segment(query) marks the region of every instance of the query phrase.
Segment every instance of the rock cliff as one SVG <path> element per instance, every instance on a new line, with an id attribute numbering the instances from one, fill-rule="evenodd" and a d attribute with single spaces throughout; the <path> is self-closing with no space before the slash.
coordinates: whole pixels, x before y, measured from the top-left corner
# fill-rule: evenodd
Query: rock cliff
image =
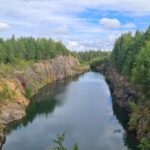
<path id="1" fill-rule="evenodd" d="M 126 81 L 128 80 L 124 78 L 124 77 L 117 73 L 117 72 L 111 65 L 107 64 L 103 64 L 97 67 L 98 72 L 99 71 L 105 75 L 106 80 L 108 83 L 113 97 L 115 102 L 122 108 L 126 109 L 126 110 L 130 111 L 129 104 L 130 101 L 135 101 L 137 100 L 139 96 L 139 92 L 135 89 L 136 88 L 132 86 L 130 82 Z"/>
<path id="2" fill-rule="evenodd" d="M 24 96 L 27 94 L 31 96 L 32 95 L 36 93 L 42 87 L 57 80 L 74 76 L 82 73 L 86 71 L 87 71 L 88 67 L 82 67 L 77 59 L 71 56 L 59 56 L 55 58 L 50 60 L 42 61 L 36 63 L 32 66 L 28 67 L 25 71 L 21 72 L 17 71 L 13 76 L 11 79 L 7 78 L 4 78 L 0 79 L 0 93 L 5 100 L 4 100 L 5 101 L 0 103 L 0 122 L 3 124 L 7 124 L 15 120 L 21 119 L 25 114 L 25 110 L 29 103 L 29 100 Z M 2 101 L 4 99 L 0 99 Z"/>
<path id="3" fill-rule="evenodd" d="M 81 71 L 77 71 L 78 68 L 80 68 L 80 64 L 78 60 L 70 56 L 60 56 L 50 60 L 45 61 L 41 61 L 37 63 L 36 63 L 31 67 L 29 67 L 26 71 L 21 73 L 21 72 L 16 73 L 16 76 L 21 83 L 24 87 L 25 89 L 32 88 L 34 94 L 38 90 L 45 85 L 54 81 L 73 76 L 79 74 L 83 71 L 85 71 L 84 69 Z"/>
<path id="4" fill-rule="evenodd" d="M 25 95 L 27 94 L 31 96 L 35 94 L 39 89 L 48 84 L 61 79 L 75 76 L 80 74 L 90 69 L 89 68 L 88 66 L 81 66 L 78 60 L 78 59 L 75 58 L 71 56 L 59 56 L 55 58 L 50 60 L 42 61 L 35 63 L 33 66 L 29 66 L 26 70 L 22 72 L 18 71 L 10 77 L 11 76 L 1 77 L 0 80 L 0 127 L 3 126 L 3 128 L 0 132 L 0 150 L 5 140 L 5 134 L 4 130 L 5 126 L 6 125 L 16 120 L 23 118 L 26 114 L 26 108 L 29 104 L 29 99 L 27 99 Z"/>

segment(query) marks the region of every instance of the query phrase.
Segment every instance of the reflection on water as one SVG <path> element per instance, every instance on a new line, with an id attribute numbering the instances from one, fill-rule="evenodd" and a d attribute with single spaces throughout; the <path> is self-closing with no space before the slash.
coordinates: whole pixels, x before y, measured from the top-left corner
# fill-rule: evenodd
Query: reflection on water
<path id="1" fill-rule="evenodd" d="M 66 133 L 66 139 L 65 143 L 69 149 L 73 144 L 77 142 L 81 150 L 127 150 L 127 147 L 133 148 L 133 150 L 136 150 L 136 144 L 134 138 L 130 134 L 126 133 L 127 121 L 126 112 L 122 112 L 112 101 L 109 89 L 107 84 L 105 81 L 103 76 L 97 73 L 89 72 L 81 76 L 75 80 L 69 81 L 56 82 L 55 84 L 47 86 L 40 90 L 38 94 L 33 97 L 31 105 L 27 109 L 27 114 L 25 118 L 12 124 L 9 129 L 6 142 L 3 147 L 3 150 L 46 150 L 49 145 L 55 138 L 58 133 L 65 131 Z"/>
<path id="2" fill-rule="evenodd" d="M 132 150 L 139 150 L 138 146 L 139 144 L 137 140 L 136 141 L 136 137 L 135 133 L 131 132 L 128 131 L 128 126 L 129 116 L 126 110 L 123 109 L 118 106 L 116 102 L 115 104 L 115 101 L 112 101 L 113 105 L 113 111 L 120 124 L 121 124 L 125 131 L 124 136 L 124 144 L 130 148 Z"/>

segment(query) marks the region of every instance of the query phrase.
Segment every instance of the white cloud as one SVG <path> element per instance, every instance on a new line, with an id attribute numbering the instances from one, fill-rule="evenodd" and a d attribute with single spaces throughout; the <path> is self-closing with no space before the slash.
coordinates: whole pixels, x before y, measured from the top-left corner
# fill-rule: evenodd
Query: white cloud
<path id="1" fill-rule="evenodd" d="M 136 27 L 136 25 L 132 23 L 122 24 L 121 23 L 118 19 L 114 18 L 110 19 L 111 18 L 101 18 L 103 19 L 99 19 L 101 20 L 99 21 L 101 26 L 105 29 L 117 29 L 121 28 L 126 29 L 132 29 Z"/>
<path id="2" fill-rule="evenodd" d="M 52 33 L 61 35 L 65 35 L 69 34 L 69 30 L 67 26 L 65 25 L 63 26 L 52 30 Z"/>
<path id="3" fill-rule="evenodd" d="M 0 23 L 0 32 L 5 31 L 10 29 L 10 27 L 7 23 L 1 22 Z"/>
<path id="4" fill-rule="evenodd" d="M 128 29 L 132 29 L 136 27 L 136 25 L 132 23 L 127 23 L 127 24 L 120 26 L 123 28 Z"/>
<path id="5" fill-rule="evenodd" d="M 77 51 L 81 51 L 85 50 L 85 47 L 77 41 L 69 41 L 69 43 L 68 41 L 66 45 L 68 49 Z"/>
<path id="6" fill-rule="evenodd" d="M 116 34 L 110 29 L 114 29 L 118 36 L 122 33 L 134 30 L 136 26 L 131 22 L 124 24 L 118 20 L 116 16 L 113 18 L 109 18 L 109 13 L 113 11 L 120 16 L 123 15 L 124 17 L 128 16 L 133 17 L 133 20 L 137 16 L 148 16 L 150 13 L 150 0 L 126 0 L 122 2 L 122 0 L 86 0 L 78 0 L 74 1 L 68 0 L 13 0 L 13 2 L 10 6 L 10 0 L 1 0 L 0 7 L 0 13 L 1 19 L 6 21 L 8 26 L 2 29 L 0 24 L 0 31 L 8 30 L 11 25 L 11 31 L 10 36 L 13 32 L 17 36 L 32 36 L 39 37 L 37 36 L 51 37 L 56 39 L 61 40 L 65 43 L 68 48 L 76 50 L 95 49 L 105 49 L 103 48 L 111 49 L 116 38 Z M 99 24 L 97 19 L 94 23 L 91 23 L 94 18 L 89 14 L 88 17 L 80 17 L 88 10 L 95 10 L 103 14 L 98 17 L 103 17 L 100 22 L 101 26 Z M 3 32 L 1 35 L 8 36 L 7 32 Z M 144 19 L 144 23 L 146 22 L 146 26 L 150 21 L 149 19 L 147 22 Z M 135 22 L 134 23 L 138 23 L 138 18 Z M 106 12 L 104 16 L 103 12 Z"/>
<path id="7" fill-rule="evenodd" d="M 99 20 L 101 26 L 106 29 L 109 29 L 120 28 L 121 24 L 119 20 L 115 18 L 116 19 L 103 18 L 101 20 L 100 18 L 100 22 Z"/>

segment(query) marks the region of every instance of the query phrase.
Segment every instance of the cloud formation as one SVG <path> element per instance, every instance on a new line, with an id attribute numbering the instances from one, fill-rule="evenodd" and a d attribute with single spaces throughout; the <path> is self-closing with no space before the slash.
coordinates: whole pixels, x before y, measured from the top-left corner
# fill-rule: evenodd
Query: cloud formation
<path id="1" fill-rule="evenodd" d="M 51 37 L 57 40 L 63 41 L 67 47 L 74 50 L 95 49 L 112 49 L 114 43 L 114 39 L 122 33 L 130 31 L 134 33 L 137 28 L 144 30 L 150 22 L 150 0 L 128 0 L 124 1 L 120 0 L 108 0 L 110 1 L 102 0 L 78 0 L 74 1 L 68 0 L 13 0 L 13 2 L 10 6 L 10 0 L 1 0 L 0 7 L 0 14 L 2 22 L 0 24 L 0 30 L 1 36 L 6 38 L 12 36 L 10 35 L 14 33 L 17 37 L 22 36 L 47 37 Z"/>
<path id="2" fill-rule="evenodd" d="M 1 22 L 0 23 L 0 32 L 2 32 L 10 29 L 10 27 L 7 23 Z"/>
<path id="3" fill-rule="evenodd" d="M 100 20 L 100 24 L 103 28 L 108 29 L 120 28 L 121 26 L 121 24 L 118 19 L 114 18 L 116 19 L 103 18 L 101 19 Z"/>
<path id="4" fill-rule="evenodd" d="M 123 25 L 122 23 L 121 25 L 121 23 L 118 19 L 114 18 L 113 19 L 107 18 L 103 18 L 101 19 L 100 20 L 100 26 L 101 24 L 102 28 L 107 29 L 117 29 L 118 28 L 131 29 L 136 27 L 136 25 L 132 23 L 127 23 Z"/>

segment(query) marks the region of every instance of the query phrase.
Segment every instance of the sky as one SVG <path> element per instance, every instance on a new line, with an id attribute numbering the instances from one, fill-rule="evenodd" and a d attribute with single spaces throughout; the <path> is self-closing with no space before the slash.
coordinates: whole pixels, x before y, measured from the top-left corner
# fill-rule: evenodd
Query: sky
<path id="1" fill-rule="evenodd" d="M 134 34 L 137 29 L 144 31 L 147 29 L 150 24 L 150 0 L 0 0 L 0 37 L 7 38 L 11 37 L 13 33 L 17 38 L 23 36 L 27 37 L 30 36 L 37 38 L 40 37 L 51 38 L 62 41 L 68 49 L 77 51 L 90 50 L 112 50 L 115 41 L 122 33 L 131 32 Z"/>

